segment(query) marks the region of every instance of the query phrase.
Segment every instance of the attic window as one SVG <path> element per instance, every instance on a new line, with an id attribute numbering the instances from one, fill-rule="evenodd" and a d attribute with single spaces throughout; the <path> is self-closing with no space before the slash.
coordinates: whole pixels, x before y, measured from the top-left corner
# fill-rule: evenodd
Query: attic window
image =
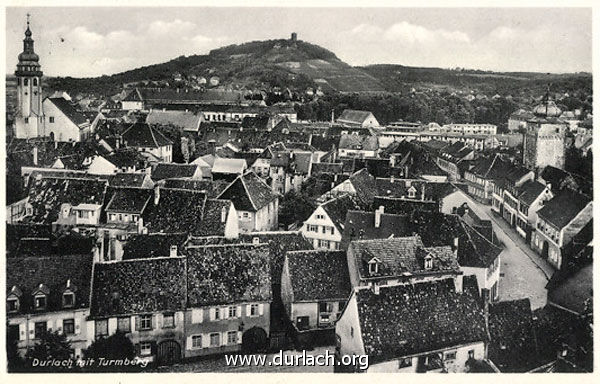
<path id="1" fill-rule="evenodd" d="M 7 312 L 10 313 L 18 312 L 19 308 L 19 299 L 15 297 L 11 297 L 7 299 Z"/>
<path id="2" fill-rule="evenodd" d="M 416 190 L 414 187 L 411 187 L 408 191 L 408 197 L 411 198 L 415 198 Z"/>
<path id="3" fill-rule="evenodd" d="M 72 292 L 68 291 L 63 293 L 62 301 L 64 309 L 65 308 L 70 308 L 74 306 L 75 304 L 75 294 Z"/>
<path id="4" fill-rule="evenodd" d="M 46 295 L 42 293 L 39 293 L 34 296 L 34 306 L 36 310 L 45 310 L 47 304 Z"/>
<path id="5" fill-rule="evenodd" d="M 426 256 L 424 262 L 424 268 L 427 270 L 431 270 L 433 267 L 433 258 L 430 256 Z"/>
<path id="6" fill-rule="evenodd" d="M 377 274 L 379 270 L 379 264 L 377 260 L 377 259 L 373 258 L 375 259 L 370 260 L 368 264 L 369 266 L 369 274 Z"/>

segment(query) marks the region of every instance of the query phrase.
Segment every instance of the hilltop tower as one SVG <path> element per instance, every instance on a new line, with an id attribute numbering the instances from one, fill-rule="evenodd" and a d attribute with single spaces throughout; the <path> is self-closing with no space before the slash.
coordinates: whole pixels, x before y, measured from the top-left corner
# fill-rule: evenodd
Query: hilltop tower
<path id="1" fill-rule="evenodd" d="M 297 34 L 296 32 L 292 32 L 291 35 L 291 40 L 292 42 L 296 42 L 297 40 Z"/>
<path id="2" fill-rule="evenodd" d="M 548 91 L 540 104 L 533 109 L 534 117 L 526 122 L 526 132 L 523 140 L 523 163 L 526 168 L 536 171 L 544 168 L 549 165 L 560 169 L 564 169 L 565 161 L 565 140 L 566 124 L 558 119 L 561 113 L 560 109 L 551 99 Z"/>
<path id="3" fill-rule="evenodd" d="M 18 57 L 19 61 L 15 73 L 17 80 L 17 112 L 15 118 L 15 136 L 18 138 L 27 138 L 43 136 L 44 120 L 42 102 L 42 87 L 41 80 L 43 75 L 39 61 L 39 57 L 34 51 L 34 42 L 30 28 L 28 13 L 27 18 L 27 28 L 25 32 L 25 37 L 23 41 L 23 51 Z"/>

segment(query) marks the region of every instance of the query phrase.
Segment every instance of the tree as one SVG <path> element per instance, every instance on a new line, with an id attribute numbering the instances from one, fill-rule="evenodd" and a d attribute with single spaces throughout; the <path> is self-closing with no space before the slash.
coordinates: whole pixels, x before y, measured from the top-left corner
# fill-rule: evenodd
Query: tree
<path id="1" fill-rule="evenodd" d="M 109 360 L 123 360 L 127 359 L 132 360 L 135 358 L 135 347 L 127 336 L 122 331 L 117 331 L 117 332 L 108 337 L 102 337 L 95 340 L 88 348 L 83 351 L 83 355 L 85 359 L 91 358 L 97 360 L 101 358 Z M 100 368 L 96 366 L 84 367 L 89 371 L 98 371 L 107 372 L 111 371 L 118 372 L 128 371 L 128 372 L 140 370 L 140 365 L 131 364 L 130 365 L 110 366 Z"/>
<path id="2" fill-rule="evenodd" d="M 22 372 L 25 365 L 25 361 L 20 355 L 18 351 L 18 333 L 8 331 L 7 334 L 6 344 L 7 354 L 7 358 L 8 372 Z M 9 328 L 7 324 L 7 331 Z"/>
<path id="3" fill-rule="evenodd" d="M 26 356 L 27 365 L 32 366 L 35 359 L 39 361 L 43 361 L 55 359 L 61 361 L 70 359 L 72 356 L 72 350 L 70 341 L 66 338 L 65 334 L 56 331 L 54 332 L 46 332 L 41 335 L 37 344 L 32 348 L 27 351 Z M 52 366 L 46 367 L 40 367 L 39 372 L 59 372 L 64 371 L 68 368 Z"/>
<path id="4" fill-rule="evenodd" d="M 287 226 L 294 223 L 301 223 L 308 219 L 316 207 L 307 197 L 300 193 L 293 190 L 283 196 L 279 206 L 279 222 L 284 225 Z"/>

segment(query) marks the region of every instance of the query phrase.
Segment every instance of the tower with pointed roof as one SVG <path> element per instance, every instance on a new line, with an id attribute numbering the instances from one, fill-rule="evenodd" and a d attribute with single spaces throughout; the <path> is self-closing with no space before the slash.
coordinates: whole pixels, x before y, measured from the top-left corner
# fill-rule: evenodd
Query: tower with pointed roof
<path id="1" fill-rule="evenodd" d="M 536 171 L 544 168 L 549 165 L 558 168 L 563 169 L 565 164 L 565 138 L 566 126 L 565 122 L 559 119 L 561 113 L 560 109 L 551 98 L 548 89 L 540 104 L 533 109 L 534 117 L 528 120 L 526 124 L 526 130 L 523 141 L 523 163 L 526 168 Z"/>
<path id="2" fill-rule="evenodd" d="M 34 42 L 30 28 L 28 13 L 27 18 L 27 28 L 25 32 L 25 37 L 23 41 L 23 51 L 18 57 L 19 61 L 15 73 L 17 80 L 17 112 L 15 118 L 15 136 L 18 138 L 27 138 L 44 136 L 44 121 L 42 101 L 42 86 L 41 82 L 43 74 L 39 62 L 39 57 L 34 50 Z"/>

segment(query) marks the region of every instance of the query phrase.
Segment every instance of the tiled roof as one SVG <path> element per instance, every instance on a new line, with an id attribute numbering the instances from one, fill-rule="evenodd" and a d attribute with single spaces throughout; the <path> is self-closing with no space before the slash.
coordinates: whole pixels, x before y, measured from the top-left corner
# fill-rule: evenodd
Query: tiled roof
<path id="1" fill-rule="evenodd" d="M 134 213 L 141 214 L 146 206 L 153 197 L 153 190 L 149 189 L 131 188 L 118 188 L 115 192 L 105 209 L 107 212 L 130 213 Z"/>
<path id="2" fill-rule="evenodd" d="M 548 284 L 548 301 L 551 303 L 575 312 L 581 314 L 591 311 L 591 304 L 593 301 L 593 263 L 591 259 L 580 266 L 560 276 L 560 279 L 556 279 Z M 561 271 L 557 271 L 554 275 L 561 274 Z"/>
<path id="3" fill-rule="evenodd" d="M 340 138 L 338 146 L 339 149 L 361 150 L 368 151 L 375 151 L 379 148 L 378 143 L 378 138 L 375 136 L 365 135 L 343 134 Z"/>
<path id="4" fill-rule="evenodd" d="M 566 190 L 556 191 L 554 197 L 545 203 L 542 208 L 537 211 L 538 216 L 560 229 L 566 226 L 572 220 L 586 207 L 590 200 L 587 196 L 565 189 Z"/>
<path id="5" fill-rule="evenodd" d="M 47 295 L 47 311 L 62 310 L 62 296 L 70 279 L 70 286 L 75 292 L 75 308 L 87 308 L 89 304 L 89 298 L 93 259 L 91 254 L 80 254 L 76 255 L 64 255 L 57 257 L 40 257 L 6 258 L 6 290 L 7 296 L 11 291 L 12 287 L 16 286 L 21 293 L 20 300 L 20 313 L 35 313 L 33 306 L 33 295 L 42 283 L 45 287 Z"/>
<path id="6" fill-rule="evenodd" d="M 242 302 L 263 301 L 271 301 L 270 256 L 270 247 L 266 245 L 239 245 L 207 246 L 190 248 L 186 249 L 188 264 L 187 278 L 188 282 L 188 302 L 191 307 L 220 304 L 230 304 Z"/>
<path id="7" fill-rule="evenodd" d="M 535 201 L 544 190 L 546 186 L 538 181 L 534 180 L 530 180 L 525 182 L 522 186 L 517 189 L 518 193 L 517 197 L 521 201 L 529 206 Z"/>
<path id="8" fill-rule="evenodd" d="M 386 213 L 381 214 L 381 219 L 379 227 L 375 227 L 375 213 L 353 210 L 348 210 L 346 217 L 341 244 L 341 249 L 347 249 L 347 247 L 352 240 L 382 239 L 392 237 L 399 237 L 410 236 L 412 233 L 409 224 L 409 217 L 406 215 L 386 214 Z"/>
<path id="9" fill-rule="evenodd" d="M 352 184 L 356 192 L 357 197 L 366 205 L 372 204 L 374 198 L 377 193 L 377 190 L 374 177 L 368 173 L 367 169 L 364 168 L 360 170 L 353 173 L 349 178 L 349 180 Z"/>
<path id="10" fill-rule="evenodd" d="M 89 121 L 81 112 L 77 111 L 73 105 L 67 100 L 62 97 L 57 97 L 55 98 L 48 98 L 56 107 L 76 125 L 80 127 L 87 125 L 89 125 Z"/>
<path id="11" fill-rule="evenodd" d="M 186 259 L 182 257 L 165 257 L 124 261 L 115 263 L 101 263 L 95 265 L 93 283 L 92 302 L 90 310 L 91 317 L 107 317 L 124 314 L 140 314 L 161 311 L 180 311 L 186 308 Z"/>
<path id="12" fill-rule="evenodd" d="M 187 241 L 188 235 L 184 233 L 173 233 L 169 234 L 161 234 L 135 235 L 128 239 L 123 248 L 123 260 L 160 257 L 165 257 L 170 255 L 170 247 L 175 244 L 178 248 L 178 250 L 182 250 L 185 242 Z"/>
<path id="13" fill-rule="evenodd" d="M 342 113 L 337 119 L 338 122 L 344 122 L 356 124 L 363 124 L 365 120 L 371 116 L 371 112 L 358 110 L 345 109 Z"/>
<path id="14" fill-rule="evenodd" d="M 153 125 L 169 125 L 191 131 L 197 131 L 199 127 L 202 117 L 201 113 L 197 115 L 191 112 L 185 111 L 171 111 L 151 110 L 146 119 L 146 123 Z"/>
<path id="15" fill-rule="evenodd" d="M 110 176 L 109 181 L 109 185 L 112 187 L 121 187 L 140 188 L 143 186 L 144 182 L 148 176 L 146 173 L 117 173 Z"/>
<path id="16" fill-rule="evenodd" d="M 164 163 L 163 163 L 159 163 L 153 168 L 151 176 L 154 181 L 157 181 L 169 178 L 192 178 L 199 169 L 199 166 L 191 164 Z"/>
<path id="17" fill-rule="evenodd" d="M 529 299 L 520 299 L 489 304 L 489 330 L 491 338 L 488 349 L 488 358 L 503 372 L 525 372 L 538 366 L 537 345 L 534 332 L 532 312 Z"/>
<path id="18" fill-rule="evenodd" d="M 313 163 L 312 168 L 311 175 L 318 176 L 322 174 L 342 174 L 342 163 Z"/>
<path id="19" fill-rule="evenodd" d="M 460 266 L 464 267 L 487 268 L 495 261 L 502 251 L 503 249 L 493 244 L 483 235 L 467 224 L 463 223 L 460 229 L 456 234 L 459 238 L 458 251 L 458 262 Z"/>
<path id="20" fill-rule="evenodd" d="M 223 191 L 219 196 L 220 199 L 227 199 L 231 200 L 238 211 L 251 211 L 255 212 L 261 209 L 273 201 L 279 198 L 279 195 L 275 192 L 258 176 L 254 172 L 250 171 L 241 176 L 239 176 L 227 187 Z"/>
<path id="21" fill-rule="evenodd" d="M 242 174 L 246 168 L 247 165 L 245 159 L 225 158 L 216 158 L 212 168 L 213 173 L 238 174 Z"/>
<path id="22" fill-rule="evenodd" d="M 141 153 L 136 150 L 132 148 L 122 148 L 104 156 L 105 159 L 114 165 L 119 168 L 127 168 L 134 167 L 138 169 L 143 169 L 146 164 L 146 159 Z"/>
<path id="23" fill-rule="evenodd" d="M 391 360 L 404 356 L 432 351 L 473 342 L 485 342 L 486 336 L 484 314 L 477 297 L 467 293 L 457 293 L 452 278 L 444 280 L 379 288 L 379 295 L 368 289 L 361 289 L 356 294 L 361 333 L 365 351 L 371 363 Z"/>
<path id="24" fill-rule="evenodd" d="M 225 233 L 225 228 L 232 203 L 230 200 L 214 199 L 207 199 L 206 201 L 203 218 L 198 230 L 194 235 L 213 236 L 223 236 Z M 225 210 L 225 221 L 222 221 L 222 210 Z"/>
<path id="25" fill-rule="evenodd" d="M 360 205 L 353 196 L 347 194 L 334 198 L 322 204 L 321 205 L 338 230 L 343 231 L 343 226 L 346 220 L 346 215 L 349 210 L 355 210 L 360 209 Z"/>
<path id="26" fill-rule="evenodd" d="M 166 188 L 183 189 L 201 191 L 206 191 L 208 198 L 213 198 L 219 195 L 230 183 L 226 181 L 222 180 L 213 180 L 215 181 L 207 180 L 183 179 L 174 179 L 169 178 L 164 180 L 164 187 Z"/>
<path id="27" fill-rule="evenodd" d="M 455 191 L 455 188 L 449 183 L 432 182 L 420 180 L 383 178 L 377 178 L 376 181 L 377 191 L 377 195 L 380 196 L 399 198 L 423 200 L 438 201 Z M 409 192 L 412 188 L 414 191 L 414 197 L 410 197 Z"/>
<path id="28" fill-rule="evenodd" d="M 33 223 L 42 223 L 49 224 L 57 221 L 60 212 L 61 204 L 66 203 L 76 206 L 80 204 L 94 204 L 103 205 L 107 187 L 107 180 L 81 179 L 70 179 L 44 178 L 39 180 L 31 180 L 29 196 L 29 202 L 32 206 L 33 211 L 31 216 L 26 216 L 26 221 Z"/>
<path id="29" fill-rule="evenodd" d="M 306 301 L 312 301 L 342 299 L 347 299 L 351 291 L 351 287 L 345 251 L 323 251 L 311 250 L 309 251 L 302 251 L 288 252 L 286 256 L 293 294 L 293 302 Z"/>
<path id="30" fill-rule="evenodd" d="M 175 233 L 188 232 L 195 234 L 199 231 L 204 213 L 204 209 L 207 197 L 205 193 L 186 190 L 159 188 L 159 199 L 158 204 L 155 204 L 155 198 L 149 203 L 144 213 L 144 224 L 147 226 L 150 233 Z"/>
<path id="31" fill-rule="evenodd" d="M 455 254 L 449 246 L 431 247 L 425 248 L 419 236 L 415 236 L 385 239 L 355 240 L 350 243 L 348 252 L 352 252 L 357 269 L 362 278 L 389 276 L 402 276 L 407 273 L 414 275 L 423 273 L 458 272 L 459 267 Z M 376 274 L 370 273 L 368 263 L 375 258 L 379 262 L 379 268 Z M 429 270 L 425 268 L 425 257 L 431 257 L 434 265 Z"/>
<path id="32" fill-rule="evenodd" d="M 145 123 L 136 122 L 123 132 L 122 137 L 127 146 L 132 147 L 155 148 L 172 145 L 174 143 L 167 138 L 155 128 Z"/>

